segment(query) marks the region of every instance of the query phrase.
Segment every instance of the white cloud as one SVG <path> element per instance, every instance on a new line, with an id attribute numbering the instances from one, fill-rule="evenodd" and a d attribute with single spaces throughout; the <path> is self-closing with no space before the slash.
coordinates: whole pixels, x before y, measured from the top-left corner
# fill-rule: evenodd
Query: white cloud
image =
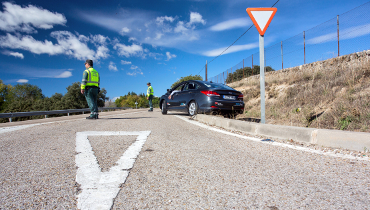
<path id="1" fill-rule="evenodd" d="M 370 24 L 365 24 L 367 25 L 362 25 L 348 28 L 346 29 L 342 29 L 340 33 L 340 39 L 343 40 L 350 39 L 370 34 Z M 314 38 L 308 39 L 306 43 L 309 44 L 317 44 L 324 43 L 332 41 L 337 41 L 337 34 L 338 33 L 334 32 L 332 33 L 331 33 L 320 36 Z"/>
<path id="2" fill-rule="evenodd" d="M 24 55 L 22 53 L 9 51 L 4 51 L 3 54 L 6 55 L 17 57 L 18 57 L 22 59 L 24 58 Z"/>
<path id="3" fill-rule="evenodd" d="M 27 35 L 23 36 L 15 36 L 8 33 L 6 36 L 0 36 L 0 47 L 4 48 L 17 49 L 21 49 L 29 51 L 36 54 L 44 54 L 55 55 L 62 54 L 69 55 L 79 60 L 92 59 L 97 59 L 106 58 L 109 56 L 108 51 L 109 51 L 105 44 L 107 38 L 100 35 L 94 36 L 90 38 L 82 35 L 77 36 L 67 31 L 56 31 L 51 33 L 51 36 L 57 40 L 58 44 L 54 44 L 50 41 L 46 40 L 44 42 L 36 40 L 31 36 Z M 97 48 L 96 52 L 88 47 L 87 43 L 88 41 L 92 42 Z M 103 43 L 103 45 L 98 45 Z"/>
<path id="4" fill-rule="evenodd" d="M 134 41 L 138 40 L 137 39 L 133 37 L 130 37 L 128 40 L 129 42 Z"/>
<path id="5" fill-rule="evenodd" d="M 72 76 L 72 73 L 69 71 L 64 71 L 64 72 L 57 76 L 54 77 L 56 78 L 68 78 Z"/>
<path id="6" fill-rule="evenodd" d="M 190 17 L 190 22 L 188 24 L 189 26 L 196 23 L 200 23 L 204 25 L 207 23 L 205 22 L 207 21 L 203 20 L 202 15 L 198 14 L 200 13 L 195 12 L 191 12 Z"/>
<path id="7" fill-rule="evenodd" d="M 176 33 L 180 33 L 187 32 L 189 29 L 185 27 L 185 25 L 183 21 L 179 21 L 177 24 L 176 28 L 174 30 Z"/>
<path id="8" fill-rule="evenodd" d="M 96 44 L 105 45 L 108 43 L 106 42 L 110 40 L 109 38 L 99 34 L 100 35 L 90 35 L 90 39 L 92 43 Z"/>
<path id="9" fill-rule="evenodd" d="M 161 56 L 162 58 L 163 54 L 158 53 L 154 53 L 150 52 L 149 55 L 149 56 L 154 58 L 155 60 L 159 60 Z"/>
<path id="10" fill-rule="evenodd" d="M 133 44 L 130 46 L 123 44 L 118 43 L 114 45 L 114 49 L 116 49 L 117 50 L 119 55 L 127 57 L 127 58 L 131 56 L 142 56 L 143 54 L 143 50 L 142 46 L 134 44 Z"/>
<path id="11" fill-rule="evenodd" d="M 20 79 L 16 82 L 21 83 L 26 83 L 30 80 L 24 79 Z"/>
<path id="12" fill-rule="evenodd" d="M 109 65 L 109 70 L 114 71 L 118 71 L 118 70 L 115 64 L 113 64 L 115 63 L 111 61 Z"/>
<path id="13" fill-rule="evenodd" d="M 97 59 L 95 55 L 95 52 L 88 47 L 86 43 L 81 42 L 75 35 L 70 32 L 66 31 L 56 31 L 51 33 L 51 36 L 56 39 L 57 39 L 58 44 L 64 49 L 64 54 L 73 56 L 79 60 L 84 60 L 88 58 L 93 59 Z"/>
<path id="14" fill-rule="evenodd" d="M 123 27 L 120 32 L 120 33 L 122 36 L 130 32 L 131 30 L 129 28 L 125 27 Z"/>
<path id="15" fill-rule="evenodd" d="M 250 25 L 251 25 L 251 21 L 247 18 L 237 18 L 239 19 L 234 19 L 222 22 L 215 25 L 211 27 L 210 28 L 211 31 L 220 31 L 229 30 L 235 28 L 239 28 L 244 27 Z"/>
<path id="16" fill-rule="evenodd" d="M 234 45 L 229 48 L 224 54 L 227 54 L 240 51 L 247 50 L 255 48 L 256 48 L 260 45 L 257 43 L 252 43 L 254 44 L 238 45 Z M 220 55 L 226 48 L 226 47 L 224 48 L 220 48 L 204 52 L 203 55 L 211 57 Z"/>
<path id="17" fill-rule="evenodd" d="M 126 65 L 132 64 L 131 61 L 127 61 L 121 60 L 121 64 Z"/>
<path id="18" fill-rule="evenodd" d="M 174 58 L 178 57 L 174 54 L 169 53 L 171 52 L 166 52 L 167 60 L 168 61 L 173 58 Z"/>
<path id="19" fill-rule="evenodd" d="M 0 36 L 0 47 L 6 48 L 17 49 L 21 49 L 29 51 L 36 54 L 41 54 L 45 53 L 51 55 L 61 54 L 65 51 L 62 46 L 58 45 L 55 45 L 50 41 L 45 40 L 44 42 L 35 40 L 33 37 L 27 35 L 22 37 L 12 36 L 14 35 L 8 34 L 5 36 Z"/>
<path id="20" fill-rule="evenodd" d="M 132 70 L 135 70 L 131 72 L 127 72 L 127 75 L 131 76 L 135 76 L 139 74 L 139 75 L 143 75 L 143 73 L 139 67 L 138 69 L 138 66 L 133 65 L 129 68 Z"/>
<path id="21" fill-rule="evenodd" d="M 84 11 L 80 12 L 86 21 L 90 21 L 101 26 L 120 33 L 123 27 L 133 29 L 124 35 L 130 37 L 129 42 L 134 41 L 133 36 L 136 42 L 148 44 L 154 46 L 163 47 L 180 47 L 178 46 L 188 47 L 188 43 L 200 39 L 200 32 L 197 30 L 198 26 L 206 23 L 201 14 L 196 12 L 190 12 L 189 16 L 184 19 L 180 17 L 161 16 L 157 16 L 156 13 L 145 10 L 131 10 L 121 9 L 121 11 L 117 14 L 112 15 L 107 13 L 105 14 L 98 13 L 93 15 Z M 124 49 L 131 46 L 122 45 L 123 52 L 120 54 L 126 56 L 134 56 Z M 119 49 L 119 45 L 117 45 L 115 49 Z M 139 53 L 135 56 L 143 55 Z M 142 49 L 136 49 L 139 51 Z"/>
<path id="22" fill-rule="evenodd" d="M 42 29 L 51 29 L 55 25 L 64 25 L 67 21 L 64 15 L 58 13 L 54 13 L 44 9 L 31 5 L 24 7 L 14 4 L 10 2 L 3 2 L 4 11 L 2 13 L 0 10 L 0 30 L 11 32 L 16 32 L 16 31 L 29 33 L 33 33 L 37 32 L 35 28 Z"/>
<path id="23" fill-rule="evenodd" d="M 165 16 L 161 16 L 163 17 L 157 17 L 156 20 L 157 25 L 163 25 L 164 21 L 167 21 L 172 23 L 175 19 L 176 18 Z"/>

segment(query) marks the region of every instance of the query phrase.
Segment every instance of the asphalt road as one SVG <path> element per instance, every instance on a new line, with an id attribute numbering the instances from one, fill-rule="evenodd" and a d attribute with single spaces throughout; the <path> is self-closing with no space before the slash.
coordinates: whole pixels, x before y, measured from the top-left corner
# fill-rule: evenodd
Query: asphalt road
<path id="1" fill-rule="evenodd" d="M 158 109 L 153 112 L 131 110 L 102 113 L 99 120 L 84 120 L 85 115 L 39 120 L 9 124 L 2 124 L 0 130 L 0 209 L 195 209 L 370 209 L 370 162 L 323 155 L 260 142 L 255 138 L 241 138 L 226 132 L 220 133 L 209 127 L 196 125 L 185 115 L 179 115 L 172 113 L 163 116 Z"/>

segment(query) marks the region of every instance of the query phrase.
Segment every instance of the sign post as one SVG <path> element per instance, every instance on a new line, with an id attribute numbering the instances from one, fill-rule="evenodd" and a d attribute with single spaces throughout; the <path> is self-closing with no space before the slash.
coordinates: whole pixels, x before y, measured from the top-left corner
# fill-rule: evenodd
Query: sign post
<path id="1" fill-rule="evenodd" d="M 264 48 L 264 34 L 267 29 L 277 10 L 277 8 L 247 8 L 246 10 L 248 14 L 253 22 L 259 33 L 259 40 L 260 62 L 260 87 L 261 107 L 261 123 L 265 125 L 265 77 Z"/>

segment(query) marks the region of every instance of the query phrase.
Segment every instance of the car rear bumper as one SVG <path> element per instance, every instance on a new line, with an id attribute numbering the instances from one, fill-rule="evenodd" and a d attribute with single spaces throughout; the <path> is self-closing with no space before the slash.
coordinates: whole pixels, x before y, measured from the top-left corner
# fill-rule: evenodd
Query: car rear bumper
<path id="1" fill-rule="evenodd" d="M 207 102 L 200 105 L 199 106 L 199 111 L 200 113 L 205 112 L 205 113 L 217 111 L 236 111 L 240 112 L 244 111 L 244 102 L 242 101 L 232 101 L 222 100 L 218 100 L 216 101 L 207 101 Z"/>

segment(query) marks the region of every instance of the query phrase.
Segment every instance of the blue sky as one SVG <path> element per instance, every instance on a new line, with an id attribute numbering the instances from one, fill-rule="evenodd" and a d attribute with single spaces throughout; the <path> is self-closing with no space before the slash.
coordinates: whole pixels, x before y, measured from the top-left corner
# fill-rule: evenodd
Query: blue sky
<path id="1" fill-rule="evenodd" d="M 126 94 L 130 91 L 145 93 L 147 88 L 146 83 L 151 82 L 156 96 L 161 96 L 175 82 L 181 77 L 199 74 L 204 77 L 204 65 L 218 55 L 238 38 L 253 24 L 245 9 L 249 7 L 270 7 L 278 0 L 150 0 L 120 1 L 116 0 L 62 1 L 29 0 L 27 1 L 2 1 L 0 8 L 0 78 L 4 83 L 13 85 L 26 82 L 41 88 L 44 95 L 49 97 L 56 93 L 66 94 L 66 88 L 74 82 L 81 81 L 85 59 L 94 59 L 94 68 L 101 74 L 101 86 L 107 90 L 107 95 L 112 99 Z M 369 1 L 363 0 L 280 0 L 275 6 L 278 10 L 265 34 L 265 47 L 287 39 L 363 4 Z M 227 51 L 208 65 L 208 76 L 212 77 L 233 66 L 252 54 L 258 52 L 258 31 L 253 27 Z"/>

